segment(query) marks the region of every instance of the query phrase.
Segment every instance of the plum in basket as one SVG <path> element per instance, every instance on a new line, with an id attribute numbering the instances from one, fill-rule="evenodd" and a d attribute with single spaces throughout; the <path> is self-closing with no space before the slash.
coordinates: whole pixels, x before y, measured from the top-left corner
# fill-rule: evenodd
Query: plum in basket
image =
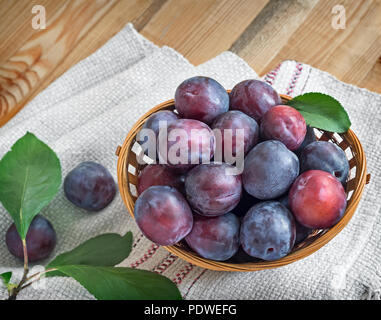
<path id="1" fill-rule="evenodd" d="M 197 77 L 190 78 L 181 83 L 176 90 L 175 95 L 175 106 L 179 114 L 182 118 L 193 119 L 201 121 L 207 124 L 211 124 L 217 116 L 228 111 L 229 107 L 229 96 L 225 89 L 215 80 L 208 77 L 196 76 Z"/>
<path id="2" fill-rule="evenodd" d="M 156 243 L 163 246 L 172 245 L 178 242 L 188 235 L 192 228 L 193 224 L 193 216 L 190 208 L 183 195 L 174 188 L 167 186 L 151 186 L 142 193 L 138 198 L 135 204 L 134 213 L 136 222 L 142 232 L 147 238 Z"/>
<path id="3" fill-rule="evenodd" d="M 217 216 L 229 212 L 237 206 L 241 198 L 242 188 L 241 175 L 235 175 L 231 173 L 233 166 L 225 163 L 212 163 L 210 164 L 199 165 L 187 173 L 185 180 L 185 186 L 186 196 L 193 210 L 202 215 L 207 216 Z"/>
<path id="4" fill-rule="evenodd" d="M 251 256 L 270 261 L 282 258 L 288 254 L 294 246 L 296 234 L 294 218 L 289 210 L 279 202 L 275 201 L 266 201 L 257 204 L 252 207 L 245 216 L 241 225 L 240 238 L 241 244 L 245 252 Z"/>
<path id="5" fill-rule="evenodd" d="M 206 217 L 198 215 L 194 215 L 194 224 L 192 230 L 185 239 L 188 245 L 201 256 L 208 259 L 212 259 L 218 261 L 223 261 L 232 257 L 237 251 L 239 247 L 239 231 L 240 225 L 238 217 L 231 213 L 229 213 L 216 217 Z"/>
<path id="6" fill-rule="evenodd" d="M 246 191 L 255 198 L 263 200 L 274 199 L 282 195 L 287 191 L 299 174 L 299 161 L 297 157 L 294 153 L 287 149 L 285 145 L 279 141 L 273 140 L 269 140 L 264 142 L 260 143 L 251 150 L 245 159 L 245 166 L 243 174 L 243 185 Z"/>
<path id="7" fill-rule="evenodd" d="M 161 129 L 158 139 L 158 152 L 160 163 L 168 165 L 171 168 L 179 172 L 185 172 L 201 163 L 208 163 L 214 154 L 215 146 L 215 137 L 211 129 L 204 123 L 197 120 L 187 119 L 179 119 L 179 120 L 170 124 L 166 133 Z"/>
<path id="8" fill-rule="evenodd" d="M 332 227 L 341 219 L 345 211 L 347 202 L 346 198 L 346 194 L 342 185 L 334 176 L 327 172 L 319 170 L 309 170 L 300 175 L 293 184 L 289 194 L 289 205 L 297 221 L 305 227 L 319 229 Z"/>
<path id="9" fill-rule="evenodd" d="M 264 114 L 273 107 L 277 105 L 281 104 L 281 99 L 279 95 L 272 87 L 272 86 L 262 81 L 256 80 L 245 80 L 235 85 L 230 93 L 230 106 L 232 110 L 238 110 L 243 112 L 255 119 L 259 123 Z"/>

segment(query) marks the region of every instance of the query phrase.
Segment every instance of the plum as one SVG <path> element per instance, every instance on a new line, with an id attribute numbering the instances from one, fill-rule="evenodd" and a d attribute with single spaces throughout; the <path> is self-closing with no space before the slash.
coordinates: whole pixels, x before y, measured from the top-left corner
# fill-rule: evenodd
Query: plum
<path id="1" fill-rule="evenodd" d="M 300 156 L 300 154 L 305 147 L 309 144 L 316 141 L 316 136 L 313 128 L 307 125 L 307 129 L 305 137 L 302 143 L 297 150 L 296 150 L 293 152 L 299 156 Z"/>
<path id="2" fill-rule="evenodd" d="M 241 154 L 245 155 L 258 143 L 259 127 L 256 121 L 252 118 L 240 111 L 232 110 L 234 111 L 229 111 L 217 117 L 211 126 L 214 132 L 219 129 L 221 140 L 221 144 L 216 146 L 221 152 L 215 154 L 221 154 L 224 158 L 225 153 L 234 157 Z M 237 129 L 243 129 L 243 141 L 239 141 L 237 131 Z M 223 139 L 231 135 L 231 141 L 227 141 L 230 139 Z"/>
<path id="3" fill-rule="evenodd" d="M 168 166 L 180 172 L 185 172 L 200 163 L 208 163 L 214 154 L 215 146 L 215 137 L 211 129 L 204 123 L 197 120 L 187 119 L 179 119 L 179 120 L 169 125 L 167 130 L 168 134 L 162 130 L 161 131 L 158 138 L 158 151 L 160 163 Z"/>
<path id="4" fill-rule="evenodd" d="M 215 80 L 207 77 L 199 76 L 195 76 L 184 81 L 177 87 L 175 94 L 175 106 L 181 118 L 193 119 L 201 121 L 207 124 L 211 124 L 214 119 L 219 115 L 228 111 L 229 107 L 229 96 L 225 89 Z"/>
<path id="5" fill-rule="evenodd" d="M 230 108 L 233 110 L 238 110 L 243 112 L 253 118 L 259 123 L 264 114 L 271 108 L 277 105 L 281 104 L 281 99 L 277 92 L 268 84 L 262 81 L 256 80 L 245 80 L 235 85 L 230 94 Z"/>
<path id="6" fill-rule="evenodd" d="M 168 125 L 178 120 L 179 119 L 178 115 L 171 111 L 167 110 L 163 110 L 154 113 L 150 116 L 144 124 L 143 123 L 142 129 L 151 129 L 155 134 L 157 136 L 159 135 L 160 123 L 165 121 L 168 128 Z"/>
<path id="7" fill-rule="evenodd" d="M 322 141 L 316 141 L 306 146 L 301 153 L 300 158 L 300 168 L 302 173 L 309 170 L 322 170 L 330 173 L 336 177 L 342 184 L 345 184 L 349 173 L 349 163 L 346 156 L 345 152 L 341 148 L 334 144 L 330 142 Z"/>
<path id="8" fill-rule="evenodd" d="M 55 247 L 56 243 L 56 233 L 51 223 L 47 219 L 40 215 L 38 215 L 32 220 L 26 236 L 26 244 L 28 257 L 28 261 L 35 262 L 45 259 L 51 254 Z M 6 244 L 10 253 L 16 257 L 23 260 L 24 258 L 22 241 L 17 231 L 15 224 L 13 223 L 8 230 L 6 234 Z"/>
<path id="9" fill-rule="evenodd" d="M 237 251 L 239 247 L 239 233 L 240 225 L 239 220 L 233 213 L 227 213 L 217 217 L 206 217 L 195 214 L 194 217 L 194 221 L 192 231 L 186 236 L 185 240 L 190 247 L 191 248 L 202 257 L 218 261 L 224 261 L 232 257 Z"/>
<path id="10" fill-rule="evenodd" d="M 295 181 L 290 189 L 289 198 L 289 205 L 297 221 L 302 225 L 308 228 L 320 229 L 325 228 L 329 228 L 336 224 L 342 217 L 345 211 L 347 202 L 346 198 L 346 194 L 342 185 L 335 177 L 326 171 L 318 170 L 310 170 L 301 174 Z"/>
<path id="11" fill-rule="evenodd" d="M 285 144 L 288 149 L 294 151 L 302 144 L 306 134 L 306 124 L 304 119 L 300 112 L 290 106 L 282 105 L 276 105 L 264 114 L 261 121 L 260 128 L 261 136 L 267 140 L 278 140 Z"/>
<path id="12" fill-rule="evenodd" d="M 175 244 L 188 235 L 192 228 L 193 224 L 193 217 L 191 209 L 183 195 L 173 187 L 165 186 L 151 186 L 142 193 L 137 199 L 135 204 L 134 213 L 135 219 L 138 226 L 144 235 L 150 240 L 160 245 L 166 246 Z"/>
<path id="13" fill-rule="evenodd" d="M 183 188 L 183 183 L 182 176 L 169 168 L 163 165 L 155 164 L 144 167 L 140 174 L 138 178 L 138 186 L 137 190 L 139 195 L 145 190 L 151 186 L 157 185 L 170 186 L 175 188 L 181 192 Z"/>
<path id="14" fill-rule="evenodd" d="M 249 152 L 245 159 L 245 166 L 242 177 L 244 189 L 251 195 L 257 199 L 264 200 L 274 199 L 280 196 L 286 192 L 299 174 L 299 162 L 297 156 L 289 150 L 286 147 L 282 142 L 274 140 L 268 140 L 257 145 Z"/>
<path id="15" fill-rule="evenodd" d="M 157 159 L 156 154 L 156 148 L 157 138 L 159 134 L 160 126 L 160 122 L 165 123 L 165 128 L 167 128 L 169 124 L 173 123 L 175 121 L 179 118 L 178 115 L 171 111 L 167 110 L 162 110 L 164 111 L 159 111 L 152 114 L 143 125 L 137 136 L 137 141 L 139 141 L 144 149 L 144 153 L 154 159 Z M 152 130 L 152 136 L 147 134 L 146 130 Z"/>
<path id="16" fill-rule="evenodd" d="M 251 256 L 269 261 L 279 259 L 285 256 L 290 252 L 294 245 L 296 234 L 294 218 L 289 210 L 279 202 L 275 201 L 266 201 L 254 205 L 246 214 L 241 224 L 240 235 L 240 241 L 244 251 Z"/>
<path id="17" fill-rule="evenodd" d="M 64 191 L 67 199 L 77 206 L 88 211 L 100 211 L 109 205 L 115 197 L 116 192 L 116 188 L 114 180 L 109 171 L 103 166 L 97 163 L 88 161 L 81 163 L 71 171 L 69 172 L 64 181 Z"/>
<path id="18" fill-rule="evenodd" d="M 185 188 L 186 196 L 193 210 L 201 215 L 208 216 L 216 216 L 224 214 L 231 211 L 239 202 L 241 197 L 242 189 L 241 175 L 234 175 L 230 172 L 234 167 L 225 163 L 212 163 L 197 166 L 188 172 L 185 178 Z"/>

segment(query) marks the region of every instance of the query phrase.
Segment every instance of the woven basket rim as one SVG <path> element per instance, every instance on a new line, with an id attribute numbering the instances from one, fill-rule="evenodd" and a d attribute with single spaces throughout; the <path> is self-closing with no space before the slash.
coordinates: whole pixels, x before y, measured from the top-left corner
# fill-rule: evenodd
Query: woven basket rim
<path id="1" fill-rule="evenodd" d="M 304 258 L 315 252 L 326 244 L 336 236 L 348 223 L 352 217 L 359 203 L 364 187 L 367 182 L 366 159 L 361 143 L 353 131 L 350 129 L 345 133 L 340 135 L 345 136 L 347 141 L 351 141 L 350 146 L 360 166 L 355 168 L 360 171 L 358 174 L 356 170 L 356 184 L 351 197 L 347 204 L 347 207 L 343 217 L 338 223 L 305 247 L 292 252 L 286 256 L 278 260 L 241 263 L 222 262 L 206 259 L 199 256 L 195 253 L 187 251 L 178 246 L 162 246 L 167 250 L 173 254 L 191 263 L 210 270 L 227 271 L 257 271 L 267 269 L 275 268 L 286 265 Z M 134 219 L 134 200 L 128 190 L 129 183 L 127 169 L 128 150 L 130 150 L 137 133 L 148 117 L 155 112 L 166 109 L 174 105 L 174 98 L 161 103 L 148 111 L 142 117 L 141 116 L 128 133 L 122 146 L 119 146 L 116 153 L 118 157 L 117 169 L 119 190 L 125 205 L 130 214 Z M 282 100 L 289 101 L 291 97 L 280 94 Z"/>

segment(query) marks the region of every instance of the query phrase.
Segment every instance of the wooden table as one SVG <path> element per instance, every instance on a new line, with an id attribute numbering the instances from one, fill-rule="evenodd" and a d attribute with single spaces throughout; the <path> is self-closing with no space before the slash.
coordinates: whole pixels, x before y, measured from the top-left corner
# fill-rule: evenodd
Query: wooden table
<path id="1" fill-rule="evenodd" d="M 194 64 L 199 64 L 226 50 L 231 50 L 243 58 L 260 74 L 266 73 L 284 59 L 294 59 L 327 71 L 344 81 L 381 93 L 381 1 L 336 0 L 148 0 L 0 0 L 0 126 L 6 122 L 31 99 L 65 71 L 101 46 L 127 23 L 131 21 L 139 32 L 159 45 L 168 45 L 181 53 Z M 46 30 L 36 30 L 32 28 L 32 20 L 36 15 L 31 12 L 34 5 L 43 5 L 46 12 Z M 338 3 L 345 8 L 346 23 L 344 29 L 334 29 L 331 22 L 337 15 L 331 10 Z"/>

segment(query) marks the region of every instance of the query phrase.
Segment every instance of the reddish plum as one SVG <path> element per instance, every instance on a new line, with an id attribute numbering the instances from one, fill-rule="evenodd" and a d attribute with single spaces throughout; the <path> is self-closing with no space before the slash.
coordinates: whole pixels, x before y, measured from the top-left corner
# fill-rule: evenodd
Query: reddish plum
<path id="1" fill-rule="evenodd" d="M 238 154 L 246 155 L 258 142 L 259 131 L 259 127 L 256 121 L 252 118 L 240 111 L 232 110 L 234 111 L 229 111 L 217 117 L 211 126 L 214 131 L 219 129 L 221 138 L 221 144 L 216 146 L 220 149 L 220 153 L 223 157 L 225 153 L 234 157 Z M 237 129 L 243 129 L 243 141 L 239 141 L 237 146 Z M 223 137 L 230 137 L 231 133 L 231 141 Z M 216 149 L 216 154 L 220 154 L 217 151 Z"/>
<path id="2" fill-rule="evenodd" d="M 160 163 L 166 164 L 171 168 L 175 169 L 180 172 L 184 172 L 201 163 L 208 163 L 213 156 L 215 147 L 215 137 L 211 129 L 204 123 L 197 120 L 187 119 L 179 119 L 179 120 L 169 125 L 167 132 L 161 131 L 158 138 L 159 156 Z"/>
<path id="3" fill-rule="evenodd" d="M 187 202 L 181 193 L 174 188 L 167 186 L 151 186 L 140 195 L 136 201 L 134 211 L 135 219 L 137 224 L 144 235 L 150 240 L 162 246 L 172 245 L 180 241 L 191 231 L 193 224 L 193 217 L 192 212 Z"/>
<path id="4" fill-rule="evenodd" d="M 297 221 L 305 227 L 318 229 L 329 228 L 336 224 L 342 217 L 346 208 L 346 194 L 342 185 L 332 174 L 319 170 L 311 170 L 303 173 L 296 179 L 290 190 L 289 197 L 289 205 Z"/>
<path id="5" fill-rule="evenodd" d="M 193 210 L 202 215 L 207 216 L 216 216 L 224 214 L 232 210 L 240 201 L 242 190 L 241 175 L 236 175 L 230 174 L 234 167 L 225 163 L 211 163 L 197 166 L 187 173 L 185 180 L 185 186 L 186 196 Z"/>
<path id="6" fill-rule="evenodd" d="M 330 173 L 333 175 L 343 184 L 346 182 L 349 172 L 349 163 L 346 156 L 345 152 L 341 148 L 334 144 L 330 142 L 322 141 L 317 141 L 312 143 L 305 147 L 301 153 L 300 158 L 300 163 L 301 173 L 310 170 L 322 170 Z"/>
<path id="7" fill-rule="evenodd" d="M 245 252 L 251 256 L 270 261 L 282 258 L 290 252 L 294 245 L 296 233 L 295 228 L 295 221 L 290 211 L 283 205 L 279 202 L 275 201 L 266 201 L 254 205 L 246 214 L 241 224 L 240 237 L 241 245 Z"/>
<path id="8" fill-rule="evenodd" d="M 300 112 L 293 108 L 285 105 L 279 105 L 272 108 L 263 115 L 260 126 L 261 136 L 267 140 L 278 140 L 285 144 L 288 149 L 294 151 L 302 144 L 306 134 L 306 124 L 304 119 Z"/>
<path id="9" fill-rule="evenodd" d="M 259 123 L 263 116 L 268 110 L 276 105 L 281 104 L 281 99 L 277 92 L 268 84 L 262 81 L 256 80 L 246 80 L 235 85 L 230 94 L 230 106 L 232 110 L 238 110 L 243 112 L 253 118 Z"/>
<path id="10" fill-rule="evenodd" d="M 280 196 L 286 192 L 299 174 L 299 162 L 297 157 L 294 153 L 287 149 L 285 145 L 279 141 L 273 140 L 268 140 L 257 145 L 249 152 L 245 159 L 245 168 L 242 176 L 243 180 L 243 185 L 246 191 L 255 198 L 263 200 L 274 199 Z"/>
<path id="11" fill-rule="evenodd" d="M 239 231 L 240 225 L 239 220 L 233 213 L 229 213 L 216 217 L 204 217 L 197 214 L 194 215 L 194 222 L 192 230 L 186 237 L 185 239 L 188 245 L 197 253 L 202 257 L 218 261 L 223 261 L 232 257 L 237 251 L 239 247 Z"/>
<path id="12" fill-rule="evenodd" d="M 110 204 L 114 198 L 116 193 L 116 189 L 114 179 L 108 170 L 100 164 L 93 162 L 83 162 L 69 172 L 64 181 L 64 191 L 68 200 L 79 207 L 89 211 L 100 211 Z"/>
<path id="13" fill-rule="evenodd" d="M 45 218 L 39 215 L 38 215 L 32 220 L 26 236 L 26 242 L 28 258 L 29 262 L 35 262 L 47 258 L 51 253 L 55 247 L 56 243 L 56 233 L 51 223 Z M 23 260 L 24 258 L 22 241 L 17 231 L 15 224 L 12 224 L 6 234 L 6 244 L 10 253 L 18 258 Z"/>
<path id="14" fill-rule="evenodd" d="M 138 180 L 138 194 L 140 194 L 144 191 L 151 186 L 157 185 L 170 186 L 175 188 L 180 192 L 183 188 L 183 183 L 181 175 L 175 172 L 169 168 L 163 165 L 152 164 L 145 167 L 140 173 Z"/>
<path id="15" fill-rule="evenodd" d="M 197 76 L 186 80 L 180 84 L 175 93 L 175 106 L 181 118 L 194 119 L 210 124 L 219 115 L 228 111 L 229 107 L 229 96 L 225 89 L 215 80 L 207 77 Z"/>

